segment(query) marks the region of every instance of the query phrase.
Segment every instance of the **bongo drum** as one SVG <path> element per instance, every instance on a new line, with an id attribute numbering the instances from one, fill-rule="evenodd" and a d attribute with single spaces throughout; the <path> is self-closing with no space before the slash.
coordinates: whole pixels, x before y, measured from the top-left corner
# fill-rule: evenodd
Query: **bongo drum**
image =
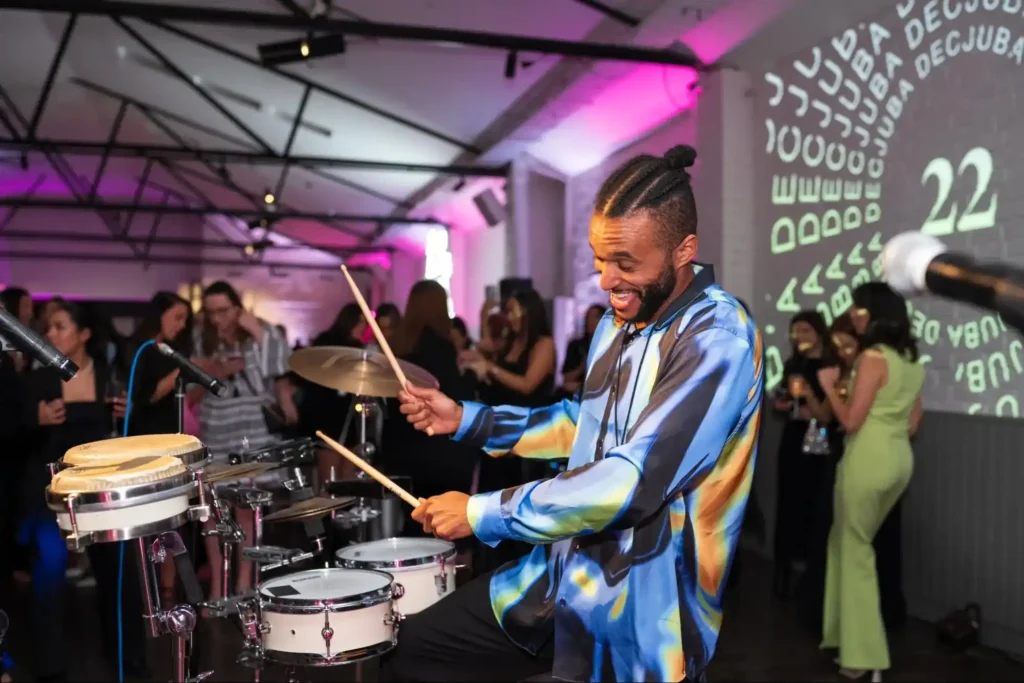
<path id="1" fill-rule="evenodd" d="M 191 435 L 179 434 L 156 434 L 107 439 L 79 445 L 67 451 L 62 459 L 62 466 L 94 466 L 113 465 L 127 460 L 149 456 L 167 456 L 177 458 L 189 469 L 200 469 L 206 465 L 209 458 L 209 452 L 199 439 Z"/>
<path id="2" fill-rule="evenodd" d="M 66 534 L 68 545 L 76 550 L 93 543 L 113 542 L 133 539 L 174 530 L 185 524 L 208 516 L 208 508 L 204 505 L 190 506 L 190 498 L 196 495 L 200 479 L 197 473 L 190 471 L 180 459 L 166 455 L 130 458 L 114 464 L 68 467 L 55 473 L 45 493 L 48 507 L 56 513 L 58 525 Z"/>

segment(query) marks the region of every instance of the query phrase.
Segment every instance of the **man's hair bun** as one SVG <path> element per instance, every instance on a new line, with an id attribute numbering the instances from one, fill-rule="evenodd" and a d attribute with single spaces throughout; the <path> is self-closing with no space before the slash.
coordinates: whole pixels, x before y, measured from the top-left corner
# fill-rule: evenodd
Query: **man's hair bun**
<path id="1" fill-rule="evenodd" d="M 697 152 L 692 146 L 686 145 L 677 145 L 668 150 L 665 154 L 664 158 L 670 168 L 674 170 L 684 170 L 692 166 L 695 162 L 697 156 Z"/>

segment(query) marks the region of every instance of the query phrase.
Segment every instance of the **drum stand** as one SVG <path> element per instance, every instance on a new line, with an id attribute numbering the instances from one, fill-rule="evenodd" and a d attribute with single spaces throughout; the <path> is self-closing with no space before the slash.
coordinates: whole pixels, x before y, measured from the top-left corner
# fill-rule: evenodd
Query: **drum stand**
<path id="1" fill-rule="evenodd" d="M 137 538 L 138 552 L 138 564 L 142 587 L 145 610 L 144 619 L 148 622 L 150 637 L 157 638 L 163 635 L 173 635 L 174 639 L 175 683 L 197 683 L 212 675 L 212 670 L 189 677 L 189 668 L 192 655 L 192 635 L 197 623 L 197 616 L 193 605 L 202 604 L 203 596 L 191 562 L 180 536 L 175 530 L 154 536 L 147 547 L 147 539 L 143 537 Z M 161 609 L 157 568 L 168 556 L 172 556 L 185 591 L 188 603 L 176 605 L 166 610 Z"/>
<path id="2" fill-rule="evenodd" d="M 355 416 L 358 420 L 359 438 L 355 451 L 368 462 L 372 464 L 381 442 L 383 423 L 383 406 L 378 398 L 365 396 L 354 396 L 352 405 L 345 419 L 339 441 L 344 444 Z M 392 519 L 396 517 L 389 508 L 389 502 L 386 495 L 379 505 L 375 505 L 361 496 L 354 507 L 336 514 L 334 523 L 343 528 L 356 529 L 357 542 L 365 542 L 382 539 L 395 535 L 390 529 L 396 524 Z M 370 479 L 364 472 L 359 471 L 355 479 L 366 481 Z M 402 519 L 401 512 L 397 518 Z M 368 433 L 372 430 L 372 436 Z"/>

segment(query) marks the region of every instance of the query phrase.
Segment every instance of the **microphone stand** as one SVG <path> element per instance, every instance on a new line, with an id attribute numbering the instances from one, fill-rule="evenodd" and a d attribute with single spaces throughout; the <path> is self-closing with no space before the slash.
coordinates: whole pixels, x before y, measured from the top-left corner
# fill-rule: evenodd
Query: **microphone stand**
<path id="1" fill-rule="evenodd" d="M 185 388 L 185 383 L 179 371 L 179 374 L 175 381 L 175 394 L 177 413 L 177 433 L 184 434 L 184 410 Z"/>

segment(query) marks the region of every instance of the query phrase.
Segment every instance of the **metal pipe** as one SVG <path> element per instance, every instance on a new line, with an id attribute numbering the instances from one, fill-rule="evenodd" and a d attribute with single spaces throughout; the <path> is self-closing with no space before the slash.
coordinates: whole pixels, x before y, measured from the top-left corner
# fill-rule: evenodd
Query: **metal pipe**
<path id="1" fill-rule="evenodd" d="M 141 579 L 144 604 L 144 618 L 148 624 L 150 637 L 156 638 L 161 635 L 159 617 L 160 605 L 158 592 L 154 592 L 155 586 L 151 572 L 152 567 L 148 556 L 145 537 L 139 537 L 135 545 L 138 551 L 137 560 Z"/>
<path id="2" fill-rule="evenodd" d="M 227 241 L 169 237 L 145 240 L 135 237 L 116 237 L 103 234 L 88 234 L 65 232 L 8 231 L 0 233 L 0 238 L 33 241 L 60 241 L 107 244 L 118 244 L 146 242 L 154 245 L 205 248 L 224 248 L 243 249 L 247 244 Z M 388 253 L 388 249 L 384 247 L 368 247 L 364 246 L 340 247 L 325 245 L 274 244 L 266 247 L 266 251 L 294 251 L 312 248 L 322 249 L 335 255 L 375 253 Z"/>
<path id="3" fill-rule="evenodd" d="M 236 260 L 180 257 L 148 257 L 144 259 L 137 256 L 108 255 L 73 253 L 14 252 L 10 251 L 0 251 L 0 260 L 54 260 L 62 262 L 79 262 L 153 264 L 189 265 L 195 266 L 212 265 L 221 265 L 230 267 L 249 268 L 259 267 L 284 270 L 300 270 L 330 273 L 338 273 L 338 265 L 324 265 Z M 350 267 L 350 272 L 358 269 Z"/>
<path id="4" fill-rule="evenodd" d="M 52 86 L 69 43 L 77 21 L 77 14 L 72 14 L 68 19 L 51 63 L 29 125 L 26 136 L 30 138 L 34 137 L 39 125 L 52 90 Z"/>
<path id="5" fill-rule="evenodd" d="M 165 213 L 173 215 L 212 215 L 219 214 L 245 218 L 298 219 L 321 221 L 344 221 L 358 223 L 420 225 L 433 225 L 444 226 L 442 222 L 430 220 L 421 220 L 392 216 L 381 216 L 332 213 L 328 214 L 286 210 L 271 211 L 266 209 L 225 207 L 200 207 L 169 205 L 139 204 L 135 205 L 127 202 L 83 201 L 29 197 L 0 197 L 0 206 L 61 210 L 94 210 L 114 212 Z"/>
<path id="6" fill-rule="evenodd" d="M 652 63 L 699 68 L 706 66 L 696 56 L 669 50 L 627 46 L 526 37 L 505 34 L 319 17 L 315 19 L 280 13 L 257 12 L 191 5 L 177 5 L 109 0 L 0 0 L 0 8 L 66 13 L 73 12 L 89 15 L 252 27 L 301 31 L 331 32 L 352 36 L 438 43 L 583 58 L 641 63 Z"/>
<path id="7" fill-rule="evenodd" d="M 410 162 L 391 162 L 362 159 L 310 156 L 284 156 L 271 153 L 248 152 L 229 149 L 194 149 L 182 146 L 149 144 L 145 145 L 125 143 L 110 145 L 100 142 L 46 139 L 25 140 L 13 138 L 2 138 L 0 142 L 0 149 L 19 151 L 37 151 L 48 150 L 62 154 L 86 156 L 102 156 L 105 151 L 111 156 L 135 158 L 152 158 L 168 161 L 207 161 L 216 163 L 276 166 L 298 165 L 302 166 L 359 169 L 401 172 L 430 173 L 469 177 L 506 177 L 508 166 L 478 166 L 466 164 L 433 164 Z"/>

